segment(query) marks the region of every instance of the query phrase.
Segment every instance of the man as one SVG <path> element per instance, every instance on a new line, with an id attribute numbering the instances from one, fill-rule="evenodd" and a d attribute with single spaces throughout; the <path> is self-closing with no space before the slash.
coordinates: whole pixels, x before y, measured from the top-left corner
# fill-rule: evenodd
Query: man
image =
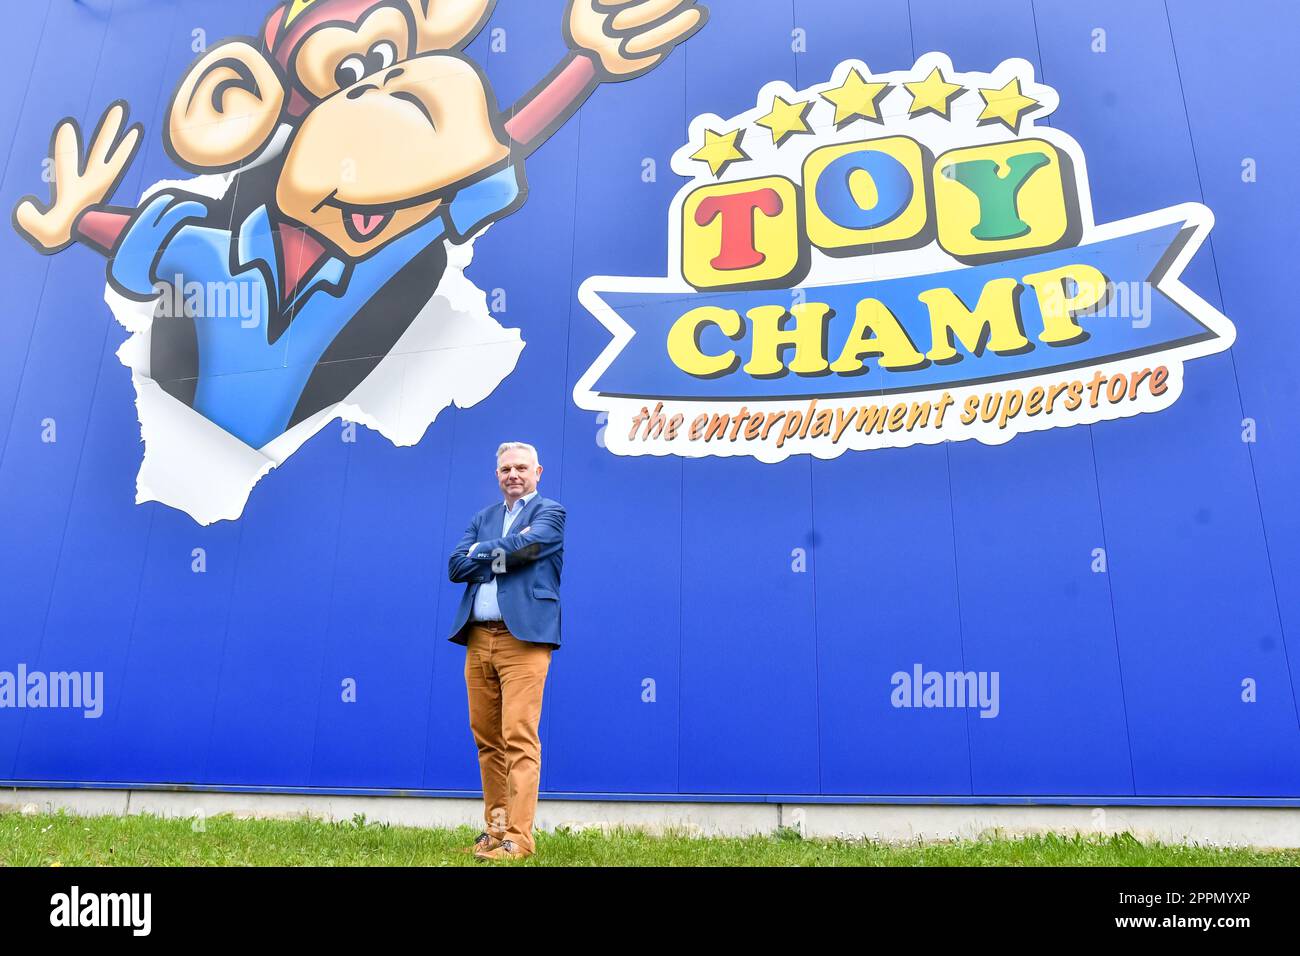
<path id="1" fill-rule="evenodd" d="M 542 472 L 535 447 L 521 442 L 506 442 L 498 447 L 496 477 L 505 499 L 477 513 L 448 561 L 450 580 L 467 584 L 449 640 L 467 646 L 465 671 L 470 724 L 478 749 L 487 829 L 474 841 L 474 856 L 483 859 L 523 858 L 535 852 L 532 830 L 540 777 L 540 739 L 538 733 L 544 687 L 552 652 L 560 643 L 559 583 L 562 569 L 565 510 L 559 502 L 539 496 L 536 489 Z"/>

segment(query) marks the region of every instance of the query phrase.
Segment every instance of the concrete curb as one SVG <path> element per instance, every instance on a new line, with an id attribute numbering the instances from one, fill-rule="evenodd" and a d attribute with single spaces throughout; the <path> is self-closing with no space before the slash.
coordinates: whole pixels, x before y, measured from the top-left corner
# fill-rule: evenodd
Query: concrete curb
<path id="1" fill-rule="evenodd" d="M 809 837 L 871 839 L 889 843 L 937 842 L 993 835 L 1011 837 L 1044 834 L 1131 834 L 1142 842 L 1267 849 L 1300 848 L 1300 808 L 1208 807 L 942 806 L 840 804 L 709 803 L 547 800 L 538 803 L 537 827 L 542 830 L 627 827 L 657 833 L 672 831 L 702 836 L 740 836 L 771 833 L 784 826 Z M 166 818 L 196 818 L 227 814 L 240 818 L 292 818 L 304 816 L 333 821 L 349 820 L 362 813 L 368 821 L 418 827 L 482 826 L 482 802 L 476 799 L 139 790 L 47 789 L 8 788 L 0 791 L 0 812 L 44 813 L 62 810 L 82 816 L 149 814 Z"/>

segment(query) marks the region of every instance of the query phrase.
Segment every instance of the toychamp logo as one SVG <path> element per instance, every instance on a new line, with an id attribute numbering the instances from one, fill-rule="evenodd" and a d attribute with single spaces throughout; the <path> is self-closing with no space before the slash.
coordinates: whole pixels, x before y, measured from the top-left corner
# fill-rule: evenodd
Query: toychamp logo
<path id="1" fill-rule="evenodd" d="M 667 278 L 592 277 L 581 285 L 579 299 L 614 336 L 574 390 L 578 406 L 609 413 L 604 443 L 615 454 L 750 455 L 771 463 L 801 452 L 829 459 L 844 452 L 973 438 L 992 445 L 1023 432 L 1117 418 L 1166 409 L 1181 393 L 1184 361 L 1228 349 L 1236 337 L 1232 323 L 1178 280 L 1213 224 L 1211 210 L 1191 202 L 1099 226 L 1094 221 L 1084 154 L 1069 134 L 1038 124 L 1059 105 L 1056 91 L 1035 81 L 1029 62 L 1009 59 L 989 73 L 958 73 L 944 54 L 929 53 L 908 70 L 878 75 L 856 60 L 839 64 L 829 81 L 797 92 L 781 81 L 763 86 L 754 109 L 729 119 L 706 113 L 690 123 L 690 142 L 672 156 L 673 171 L 692 178 L 671 203 Z"/>

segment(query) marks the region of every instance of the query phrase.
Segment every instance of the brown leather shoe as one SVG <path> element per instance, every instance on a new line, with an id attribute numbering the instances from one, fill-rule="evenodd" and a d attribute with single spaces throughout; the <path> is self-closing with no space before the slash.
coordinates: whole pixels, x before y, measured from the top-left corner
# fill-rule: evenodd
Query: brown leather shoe
<path id="1" fill-rule="evenodd" d="M 479 853 L 494 850 L 502 845 L 502 841 L 486 832 L 481 832 L 470 847 L 460 852 L 471 853 L 477 856 Z"/>
<path id="2" fill-rule="evenodd" d="M 505 840 L 494 848 L 474 852 L 475 858 L 482 860 L 512 860 L 523 859 L 534 854 L 523 849 L 511 840 Z"/>

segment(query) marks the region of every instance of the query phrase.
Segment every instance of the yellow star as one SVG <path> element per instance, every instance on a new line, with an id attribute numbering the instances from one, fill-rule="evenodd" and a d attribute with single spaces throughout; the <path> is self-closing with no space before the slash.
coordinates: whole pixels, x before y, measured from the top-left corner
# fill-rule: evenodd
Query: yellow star
<path id="1" fill-rule="evenodd" d="M 836 106 L 834 122 L 838 127 L 853 119 L 860 117 L 879 123 L 883 121 L 878 108 L 878 101 L 890 87 L 888 83 L 867 83 L 858 72 L 854 67 L 840 87 L 824 91 L 821 95 Z"/>
<path id="2" fill-rule="evenodd" d="M 779 96 L 775 96 L 771 111 L 765 116 L 757 120 L 757 124 L 770 130 L 774 145 L 779 147 L 788 137 L 797 133 L 812 133 L 812 129 L 808 126 L 805 117 L 813 103 L 809 102 L 789 103 Z"/>
<path id="3" fill-rule="evenodd" d="M 1039 106 L 1040 102 L 1022 94 L 1018 78 L 1012 78 L 1002 89 L 979 89 L 978 93 L 987 105 L 978 118 L 978 125 L 986 125 L 993 122 L 1001 122 L 1017 134 L 1022 114 Z"/>
<path id="4" fill-rule="evenodd" d="M 692 155 L 691 159 L 707 162 L 713 175 L 717 178 L 732 162 L 747 160 L 751 158 L 740 149 L 740 143 L 743 137 L 744 129 L 735 130 L 729 133 L 721 133 L 705 129 L 705 145 Z"/>
<path id="5" fill-rule="evenodd" d="M 951 101 L 965 92 L 960 85 L 946 82 L 939 68 L 935 67 L 925 80 L 904 84 L 908 92 L 912 94 L 913 100 L 908 116 L 916 116 L 928 112 L 933 112 L 945 118 L 950 119 L 948 111 Z"/>

